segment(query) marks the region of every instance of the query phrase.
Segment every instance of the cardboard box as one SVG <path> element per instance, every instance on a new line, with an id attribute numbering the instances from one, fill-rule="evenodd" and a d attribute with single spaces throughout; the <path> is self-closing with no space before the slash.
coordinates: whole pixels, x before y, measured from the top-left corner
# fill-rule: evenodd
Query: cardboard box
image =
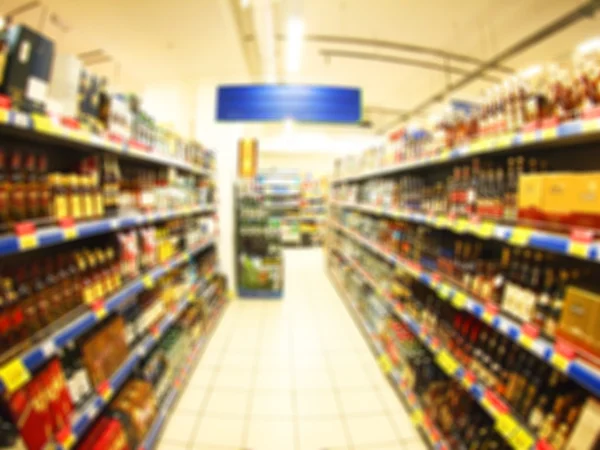
<path id="1" fill-rule="evenodd" d="M 78 87 L 80 74 L 82 70 L 82 63 L 75 55 L 67 54 L 58 54 L 54 62 L 52 80 L 49 87 L 48 96 L 48 110 L 60 115 L 73 118 L 77 116 L 78 108 Z"/>
<path id="2" fill-rule="evenodd" d="M 590 172 L 581 174 L 577 176 L 577 181 L 574 187 L 575 191 L 575 196 L 572 215 L 571 224 L 582 227 L 595 228 L 600 228 L 600 172 Z"/>
<path id="3" fill-rule="evenodd" d="M 564 450 L 590 450 L 596 448 L 600 439 L 600 428 L 598 425 L 600 421 L 600 405 L 596 399 L 588 398 L 584 405 L 577 421 L 570 435 Z"/>
<path id="4" fill-rule="evenodd" d="M 576 195 L 575 187 L 579 181 L 579 176 L 572 173 L 552 173 L 542 175 L 543 181 L 542 208 L 544 214 L 550 218 L 567 216 L 572 213 L 575 202 Z"/>
<path id="5" fill-rule="evenodd" d="M 519 177 L 517 204 L 520 218 L 531 219 L 539 219 L 542 214 L 543 197 L 544 187 L 544 175 L 540 174 L 526 174 Z"/>
<path id="6" fill-rule="evenodd" d="M 599 331 L 595 329 L 600 318 L 600 295 L 595 292 L 574 286 L 568 286 L 566 291 L 565 300 L 558 331 L 561 336 L 569 340 L 575 344 L 593 352 L 597 352 L 600 344 L 598 340 Z"/>

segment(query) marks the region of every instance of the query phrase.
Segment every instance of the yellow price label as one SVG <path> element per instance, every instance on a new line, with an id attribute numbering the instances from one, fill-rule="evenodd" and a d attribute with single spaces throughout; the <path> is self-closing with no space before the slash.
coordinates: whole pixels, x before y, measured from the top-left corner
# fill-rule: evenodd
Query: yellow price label
<path id="1" fill-rule="evenodd" d="M 102 320 L 103 319 L 107 316 L 108 312 L 107 312 L 106 308 L 102 307 L 95 311 L 95 314 L 98 320 Z"/>
<path id="2" fill-rule="evenodd" d="M 0 370 L 0 379 L 9 393 L 14 392 L 29 381 L 31 377 L 29 370 L 28 370 L 20 359 L 16 359 L 4 365 Z"/>
<path id="3" fill-rule="evenodd" d="M 494 318 L 494 316 L 492 313 L 485 311 L 482 316 L 482 320 L 488 324 L 489 325 L 491 325 Z"/>
<path id="4" fill-rule="evenodd" d="M 497 417 L 495 424 L 495 428 L 499 433 L 505 437 L 511 436 L 519 425 L 517 421 L 509 414 L 502 414 Z"/>
<path id="5" fill-rule="evenodd" d="M 435 357 L 437 363 L 447 374 L 452 375 L 456 372 L 460 365 L 456 359 L 445 350 L 441 350 Z"/>
<path id="6" fill-rule="evenodd" d="M 7 109 L 0 108 L 0 123 L 3 124 L 4 124 L 8 123 L 9 117 L 9 110 Z"/>
<path id="7" fill-rule="evenodd" d="M 582 122 L 582 128 L 583 132 L 591 132 L 600 130 L 600 120 L 598 119 L 590 119 L 592 120 L 587 120 Z"/>
<path id="8" fill-rule="evenodd" d="M 512 145 L 512 143 L 514 138 L 514 134 L 506 134 L 501 136 L 496 139 L 496 145 L 495 143 L 496 148 L 506 148 Z"/>
<path id="9" fill-rule="evenodd" d="M 73 433 L 69 433 L 69 434 L 65 440 L 61 443 L 61 447 L 68 450 L 74 446 L 76 442 L 76 438 L 74 434 Z"/>
<path id="10" fill-rule="evenodd" d="M 49 117 L 39 114 L 35 113 L 31 115 L 33 123 L 34 130 L 38 132 L 47 134 L 51 134 L 54 126 L 52 121 Z"/>
<path id="11" fill-rule="evenodd" d="M 109 388 L 107 389 L 101 393 L 101 398 L 102 398 L 104 402 L 108 402 L 112 397 L 113 393 L 113 389 L 111 388 Z"/>
<path id="12" fill-rule="evenodd" d="M 550 359 L 550 363 L 556 367 L 563 372 L 567 372 L 570 361 L 566 358 L 560 354 L 556 352 L 554 352 Z"/>
<path id="13" fill-rule="evenodd" d="M 485 221 L 484 223 L 478 224 L 475 230 L 475 234 L 480 237 L 485 238 L 491 238 L 493 235 L 495 228 L 495 224 L 492 222 Z"/>
<path id="14" fill-rule="evenodd" d="M 509 238 L 509 243 L 514 245 L 523 246 L 528 244 L 530 238 L 532 233 L 530 229 L 519 227 L 513 229 L 511 234 Z"/>
<path id="15" fill-rule="evenodd" d="M 39 244 L 37 235 L 35 234 L 28 234 L 30 235 L 26 235 L 18 237 L 19 247 L 19 249 L 23 251 L 32 249 L 37 248 Z"/>
<path id="16" fill-rule="evenodd" d="M 521 142 L 524 143 L 530 143 L 536 141 L 536 132 L 534 131 L 529 131 L 531 132 L 526 132 L 522 134 L 522 137 Z"/>
<path id="17" fill-rule="evenodd" d="M 69 241 L 67 240 L 72 240 L 77 238 L 78 236 L 78 230 L 74 227 L 70 227 L 63 229 L 63 239 Z"/>
<path id="18" fill-rule="evenodd" d="M 582 258 L 587 258 L 589 253 L 589 244 L 582 243 L 570 241 L 568 249 L 568 254 Z"/>
<path id="19" fill-rule="evenodd" d="M 155 284 L 154 280 L 150 275 L 146 275 L 142 278 L 143 284 L 146 290 L 149 290 L 153 288 Z"/>
<path id="20" fill-rule="evenodd" d="M 450 151 L 443 151 L 439 156 L 439 160 L 442 161 L 448 160 L 449 159 L 451 154 Z"/>
<path id="21" fill-rule="evenodd" d="M 469 224 L 468 224 L 467 220 L 463 219 L 457 219 L 459 220 L 454 223 L 453 229 L 458 233 L 464 233 L 467 229 Z"/>
<path id="22" fill-rule="evenodd" d="M 379 364 L 381 369 L 386 375 L 390 373 L 393 367 L 393 365 L 388 355 L 386 354 L 382 354 L 379 358 Z"/>
<path id="23" fill-rule="evenodd" d="M 534 342 L 532 338 L 524 334 L 521 334 L 518 340 L 521 345 L 527 349 L 531 349 L 533 346 L 533 342 Z"/>
<path id="24" fill-rule="evenodd" d="M 531 449 L 536 440 L 525 430 L 522 427 L 518 426 L 517 427 L 509 441 L 510 445 L 516 450 L 526 450 Z"/>
<path id="25" fill-rule="evenodd" d="M 557 138 L 558 133 L 557 132 L 557 128 L 555 127 L 551 127 L 553 128 L 549 128 L 542 130 L 542 139 L 545 140 L 552 140 Z"/>
<path id="26" fill-rule="evenodd" d="M 453 297 L 452 296 L 451 302 L 454 307 L 458 309 L 462 309 L 465 307 L 467 300 L 467 295 L 462 292 L 456 292 Z"/>
<path id="27" fill-rule="evenodd" d="M 449 222 L 447 218 L 445 217 L 436 217 L 434 222 L 435 226 L 439 228 L 443 228 L 447 227 Z"/>
<path id="28" fill-rule="evenodd" d="M 469 146 L 468 153 L 477 153 L 482 151 L 484 147 L 484 141 L 482 140 L 477 140 Z"/>
<path id="29" fill-rule="evenodd" d="M 448 298 L 450 294 L 450 290 L 449 286 L 443 283 L 441 283 L 438 287 L 437 294 L 443 299 L 448 299 Z"/>
<path id="30" fill-rule="evenodd" d="M 419 408 L 414 410 L 411 415 L 411 420 L 414 425 L 418 426 L 422 424 L 423 423 L 423 419 L 424 417 L 422 409 Z"/>

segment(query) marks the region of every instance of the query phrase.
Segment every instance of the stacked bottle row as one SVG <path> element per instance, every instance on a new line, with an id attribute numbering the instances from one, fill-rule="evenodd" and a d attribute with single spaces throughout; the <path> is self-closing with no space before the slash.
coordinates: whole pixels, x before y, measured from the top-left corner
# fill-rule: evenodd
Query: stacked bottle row
<path id="1" fill-rule="evenodd" d="M 336 220 L 387 251 L 419 264 L 426 270 L 443 275 L 449 282 L 483 303 L 496 305 L 504 312 L 517 320 L 535 325 L 543 333 L 551 338 L 558 336 L 567 340 L 583 354 L 590 355 L 598 354 L 597 342 L 596 315 L 599 297 L 592 281 L 598 276 L 598 267 L 593 263 L 542 251 L 504 245 L 498 242 L 479 239 L 404 221 L 383 219 L 353 212 L 349 213 L 338 212 Z M 575 314 L 574 309 L 584 314 Z"/>
<path id="2" fill-rule="evenodd" d="M 96 393 L 95 389 L 108 380 L 123 364 L 137 344 L 148 335 L 149 329 L 161 322 L 172 309 L 173 304 L 182 300 L 183 293 L 188 291 L 196 281 L 208 276 L 214 268 L 215 252 L 207 250 L 188 266 L 173 272 L 162 280 L 151 290 L 130 298 L 121 308 L 75 341 L 71 342 L 37 372 L 26 385 L 9 395 L 0 404 L 0 426 L 1 432 L 0 448 L 25 448 L 32 450 L 44 449 L 65 426 L 73 425 L 77 411 Z M 191 337 L 200 333 L 204 326 L 202 322 L 209 317 L 208 298 L 190 304 L 155 348 L 134 371 L 137 378 L 128 382 L 110 405 L 109 409 L 87 434 L 82 448 L 136 448 L 152 422 L 157 406 L 167 390 L 174 374 L 182 359 L 181 353 L 188 353 L 195 340 Z M 116 419 L 125 430 L 127 444 L 122 447 L 98 447 L 98 442 L 103 442 L 96 433 L 105 427 L 108 419 Z M 124 400 L 141 386 L 143 393 L 139 402 Z M 215 278 L 213 294 L 222 294 L 224 280 Z M 194 296 L 199 296 L 209 287 L 205 283 Z M 170 353 L 179 353 L 176 358 Z"/>
<path id="3" fill-rule="evenodd" d="M 181 173 L 171 168 L 144 168 L 123 162 L 113 155 L 77 157 L 67 160 L 54 151 L 32 146 L 26 142 L 9 140 L 0 150 L 0 227 L 6 229 L 24 220 L 34 220 L 39 226 L 69 218 L 78 221 L 97 219 L 118 214 L 145 213 L 158 210 L 207 205 L 214 203 L 214 187 L 211 182 L 194 175 Z"/>
<path id="4" fill-rule="evenodd" d="M 395 274 L 384 275 L 393 280 L 394 301 L 402 305 L 409 316 L 438 339 L 440 347 L 449 352 L 464 368 L 473 372 L 479 383 L 493 391 L 495 395 L 510 406 L 510 413 L 524 424 L 537 438 L 556 450 L 567 448 L 592 448 L 597 432 L 598 405 L 594 398 L 574 382 L 477 318 L 440 300 L 432 290 L 416 281 L 406 271 Z M 379 325 L 375 328 L 385 343 L 387 352 L 411 390 L 418 394 L 429 418 L 436 422 L 450 448 L 483 449 L 505 449 L 511 448 L 494 430 L 494 423 L 461 385 L 446 376 L 428 349 L 405 323 L 391 314 L 385 319 L 370 304 L 374 295 L 373 288 L 353 275 L 351 270 L 342 278 L 346 289 L 361 294 L 353 297 L 366 322 L 376 319 Z M 347 263 L 343 259 L 336 259 L 330 263 L 337 271 Z M 346 254 L 347 244 L 341 252 Z M 386 301 L 379 297 L 380 304 Z"/>
<path id="5" fill-rule="evenodd" d="M 486 91 L 479 101 L 458 106 L 450 106 L 443 112 L 432 114 L 427 123 L 415 124 L 391 132 L 384 146 L 371 149 L 358 157 L 352 156 L 336 162 L 334 177 L 350 175 L 408 160 L 438 155 L 446 149 L 468 144 L 479 139 L 511 132 L 528 131 L 551 127 L 575 119 L 588 119 L 600 116 L 600 89 L 597 84 L 600 79 L 600 39 L 595 39 L 581 46 L 575 54 L 573 64 L 549 64 L 533 66 L 513 76 L 502 83 Z"/>

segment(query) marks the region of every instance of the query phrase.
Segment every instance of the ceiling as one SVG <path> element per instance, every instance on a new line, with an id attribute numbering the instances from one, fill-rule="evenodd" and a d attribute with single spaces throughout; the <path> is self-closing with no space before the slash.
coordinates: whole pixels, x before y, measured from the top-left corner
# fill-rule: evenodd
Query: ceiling
<path id="1" fill-rule="evenodd" d="M 369 130 L 361 129 L 361 133 L 387 130 L 398 121 L 399 113 L 412 110 L 428 98 L 477 68 L 480 63 L 489 59 L 586 2 L 581 0 L 455 0 L 451 2 L 440 0 L 415 1 L 403 0 L 272 0 L 275 41 L 274 51 L 278 69 L 278 81 L 359 86 L 363 92 L 364 118 L 374 123 Z M 175 82 L 200 82 L 204 79 L 234 81 L 264 81 L 252 3 L 267 0 L 250 0 L 250 7 L 243 8 L 239 0 L 49 0 L 43 1 L 5 0 L 0 3 L 0 14 L 23 5 L 31 4 L 30 10 L 17 16 L 16 20 L 41 30 L 55 39 L 59 50 L 80 54 L 100 49 L 103 53 L 90 59 L 98 62 L 90 66 L 95 71 L 110 77 L 114 84 L 139 91 L 147 84 Z M 519 69 L 536 62 L 568 58 L 576 43 L 600 33 L 600 12 L 595 17 L 582 20 L 501 63 L 505 70 L 491 69 L 483 73 L 489 80 L 477 80 L 451 94 L 448 99 L 474 99 L 493 81 L 506 76 L 506 69 Z M 300 72 L 288 76 L 284 71 L 285 41 L 285 25 L 291 3 L 300 10 L 305 22 L 305 38 Z M 399 49 L 398 43 L 428 48 L 428 53 Z M 437 55 L 441 51 L 451 53 L 453 58 L 444 58 Z"/>

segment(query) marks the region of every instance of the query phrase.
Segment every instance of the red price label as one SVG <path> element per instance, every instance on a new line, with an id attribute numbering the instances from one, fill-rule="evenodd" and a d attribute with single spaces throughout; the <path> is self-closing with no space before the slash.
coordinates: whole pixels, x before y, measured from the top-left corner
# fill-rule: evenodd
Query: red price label
<path id="1" fill-rule="evenodd" d="M 24 236 L 34 234 L 36 233 L 36 228 L 34 223 L 33 222 L 25 221 L 27 222 L 22 222 L 14 224 L 14 229 L 17 236 Z"/>
<path id="2" fill-rule="evenodd" d="M 488 303 L 485 307 L 485 312 L 493 316 L 497 315 L 499 310 L 498 305 L 492 303 Z"/>
<path id="3" fill-rule="evenodd" d="M 500 414 L 504 414 L 508 413 L 509 409 L 509 407 L 493 392 L 489 390 L 486 390 L 485 394 L 485 398 L 487 398 L 490 403 Z"/>
<path id="4" fill-rule="evenodd" d="M 574 348 L 568 343 L 561 339 L 557 339 L 555 346 L 555 351 L 566 359 L 571 360 L 574 358 L 576 353 Z"/>
<path id="5" fill-rule="evenodd" d="M 71 228 L 74 226 L 75 222 L 73 218 L 71 217 L 65 217 L 67 218 L 60 219 L 59 222 L 59 226 L 62 228 Z"/>
<path id="6" fill-rule="evenodd" d="M 536 326 L 532 324 L 526 323 L 521 328 L 521 333 L 533 339 L 535 339 L 539 336 L 540 332 L 539 327 Z"/>
<path id="7" fill-rule="evenodd" d="M 594 233 L 592 230 L 580 228 L 573 228 L 570 235 L 571 240 L 576 242 L 583 243 L 587 244 L 592 242 L 594 238 Z"/>

